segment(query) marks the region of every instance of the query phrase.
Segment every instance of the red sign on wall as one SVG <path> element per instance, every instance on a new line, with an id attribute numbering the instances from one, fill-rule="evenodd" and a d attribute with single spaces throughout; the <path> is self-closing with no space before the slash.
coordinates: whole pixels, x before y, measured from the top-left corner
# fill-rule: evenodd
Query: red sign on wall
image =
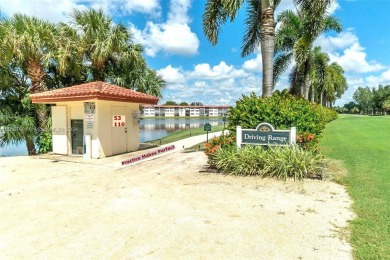
<path id="1" fill-rule="evenodd" d="M 113 115 L 113 127 L 125 127 L 126 125 L 125 115 Z"/>

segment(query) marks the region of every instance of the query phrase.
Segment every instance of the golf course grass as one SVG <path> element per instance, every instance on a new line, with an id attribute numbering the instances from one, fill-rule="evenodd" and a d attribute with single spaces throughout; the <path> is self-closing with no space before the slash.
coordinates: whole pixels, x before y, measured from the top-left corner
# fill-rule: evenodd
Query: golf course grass
<path id="1" fill-rule="evenodd" d="M 342 115 L 340 118 L 330 123 L 327 127 L 321 140 L 320 145 L 322 151 L 326 158 L 342 160 L 348 172 L 347 176 L 341 179 L 341 183 L 345 185 L 353 201 L 353 209 L 357 216 L 350 224 L 351 230 L 351 242 L 354 250 L 353 254 L 355 259 L 390 259 L 390 116 L 348 116 Z"/>

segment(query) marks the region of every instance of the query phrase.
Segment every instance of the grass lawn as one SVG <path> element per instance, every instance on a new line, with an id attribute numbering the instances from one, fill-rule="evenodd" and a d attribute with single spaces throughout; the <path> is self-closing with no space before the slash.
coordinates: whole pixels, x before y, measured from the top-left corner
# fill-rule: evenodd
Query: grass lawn
<path id="1" fill-rule="evenodd" d="M 382 117 L 356 116 L 340 116 L 340 118 L 330 123 L 326 129 L 320 144 L 322 151 L 326 157 L 335 159 L 342 160 L 349 174 L 340 181 L 347 186 L 348 191 L 354 202 L 353 209 L 358 217 L 350 223 L 352 232 L 351 241 L 354 251 L 354 259 L 390 259 L 390 116 Z"/>
<path id="2" fill-rule="evenodd" d="M 208 133 L 204 130 L 202 126 L 201 128 L 197 128 L 189 129 L 181 131 L 177 131 L 172 133 L 167 136 L 160 139 L 155 140 L 147 142 L 148 143 L 156 144 L 158 145 L 162 144 L 161 145 L 180 140 L 193 136 L 202 135 Z M 212 131 L 209 132 L 209 134 L 214 132 L 218 132 L 223 130 L 223 126 L 212 126 Z"/>

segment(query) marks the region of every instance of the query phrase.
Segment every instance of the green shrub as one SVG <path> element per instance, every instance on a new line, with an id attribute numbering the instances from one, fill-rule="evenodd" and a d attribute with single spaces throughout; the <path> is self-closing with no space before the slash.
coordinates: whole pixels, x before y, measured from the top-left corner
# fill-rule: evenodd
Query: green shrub
<path id="1" fill-rule="evenodd" d="M 300 180 L 312 174 L 320 174 L 322 170 L 322 156 L 318 153 L 303 149 L 298 146 L 294 147 L 269 147 L 268 149 L 258 146 L 246 146 L 241 149 L 237 149 L 232 146 L 224 149 L 219 149 L 214 155 L 215 168 L 224 173 L 232 175 L 252 176 L 271 177 L 282 179 L 292 178 Z"/>
<path id="2" fill-rule="evenodd" d="M 310 102 L 306 100 L 287 94 L 276 94 L 269 98 L 260 98 L 253 93 L 248 96 L 243 95 L 241 99 L 236 102 L 236 106 L 229 110 L 228 125 L 227 129 L 232 132 L 236 132 L 236 126 L 239 125 L 246 129 L 252 129 L 256 128 L 258 124 L 265 122 L 269 123 L 277 129 L 289 129 L 294 126 L 297 128 L 297 134 L 301 135 L 304 133 L 312 134 L 317 137 L 321 135 L 324 128 L 327 123 L 337 118 L 337 112 L 335 111 Z"/>
<path id="3" fill-rule="evenodd" d="M 236 143 L 235 136 L 233 135 L 220 135 L 222 136 L 212 138 L 209 142 L 205 144 L 205 148 L 204 151 L 205 153 L 208 157 L 208 162 L 211 167 L 215 167 L 215 162 L 214 157 L 215 153 L 221 148 L 226 148 L 230 146 L 235 146 L 235 141 Z"/>

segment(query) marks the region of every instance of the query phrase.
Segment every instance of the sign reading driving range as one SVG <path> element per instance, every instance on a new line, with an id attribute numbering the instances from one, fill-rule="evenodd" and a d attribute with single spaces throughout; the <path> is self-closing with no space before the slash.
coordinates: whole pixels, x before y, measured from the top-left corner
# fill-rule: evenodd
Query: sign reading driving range
<path id="1" fill-rule="evenodd" d="M 260 123 L 256 129 L 241 129 L 241 126 L 237 126 L 237 147 L 240 148 L 242 144 L 256 145 L 279 146 L 285 146 L 295 144 L 296 140 L 296 128 L 292 126 L 291 130 L 275 130 L 271 124 L 265 123 Z"/>

